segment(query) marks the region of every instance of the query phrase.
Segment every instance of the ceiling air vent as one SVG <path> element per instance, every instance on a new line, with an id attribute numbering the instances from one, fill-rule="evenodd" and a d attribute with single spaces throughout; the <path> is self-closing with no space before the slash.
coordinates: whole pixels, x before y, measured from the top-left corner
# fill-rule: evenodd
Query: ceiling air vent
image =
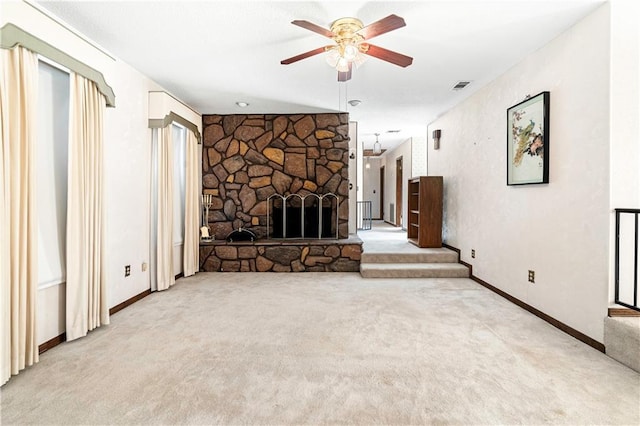
<path id="1" fill-rule="evenodd" d="M 452 90 L 460 90 L 464 88 L 469 84 L 470 84 L 470 81 L 459 81 L 453 86 Z"/>

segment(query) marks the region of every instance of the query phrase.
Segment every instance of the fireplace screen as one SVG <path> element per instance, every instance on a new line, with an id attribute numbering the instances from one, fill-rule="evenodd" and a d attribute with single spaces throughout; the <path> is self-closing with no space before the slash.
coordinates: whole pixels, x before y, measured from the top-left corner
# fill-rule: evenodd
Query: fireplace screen
<path id="1" fill-rule="evenodd" d="M 286 196 L 275 194 L 268 198 L 267 223 L 267 234 L 269 238 L 280 239 L 307 239 L 338 238 L 338 211 L 339 197 L 331 192 L 323 195 L 311 194 L 304 196 L 293 194 Z"/>

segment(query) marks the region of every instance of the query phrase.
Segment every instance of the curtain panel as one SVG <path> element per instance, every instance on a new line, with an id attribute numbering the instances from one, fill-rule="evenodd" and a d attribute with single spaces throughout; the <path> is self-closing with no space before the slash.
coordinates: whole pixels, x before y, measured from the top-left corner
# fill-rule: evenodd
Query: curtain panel
<path id="1" fill-rule="evenodd" d="M 173 201 L 174 197 L 173 192 L 173 149 L 172 132 L 171 123 L 168 126 L 160 130 L 157 149 L 158 156 L 157 199 L 157 236 L 156 259 L 157 270 L 156 274 L 157 284 L 157 290 L 160 291 L 170 288 L 175 282 L 175 278 L 173 266 Z"/>
<path id="2" fill-rule="evenodd" d="M 185 277 L 193 275 L 199 270 L 199 214 L 200 210 L 199 197 L 199 170 L 201 166 L 199 161 L 197 136 L 191 131 L 187 129 L 186 152 L 185 208 L 184 252 L 183 257 L 183 273 Z"/>
<path id="3" fill-rule="evenodd" d="M 109 315 L 105 274 L 104 226 L 103 145 L 105 98 L 98 90 L 94 82 L 72 72 L 70 79 L 69 155 L 67 216 L 67 255 L 66 312 L 66 331 L 67 341 L 85 336 L 87 332 L 109 322 Z"/>
<path id="4" fill-rule="evenodd" d="M 36 55 L 20 46 L 13 49 L 0 49 L 0 132 L 2 140 L 0 150 L 0 384 L 4 384 L 13 375 L 39 360 L 36 336 L 37 256 L 36 208 L 35 201 L 34 139 L 36 134 L 38 80 Z"/>

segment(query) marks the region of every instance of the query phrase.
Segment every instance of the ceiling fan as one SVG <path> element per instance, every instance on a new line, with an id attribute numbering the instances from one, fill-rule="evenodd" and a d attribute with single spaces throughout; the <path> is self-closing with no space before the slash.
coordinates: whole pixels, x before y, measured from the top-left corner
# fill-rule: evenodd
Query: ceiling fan
<path id="1" fill-rule="evenodd" d="M 406 67 L 412 64 L 413 58 L 399 53 L 370 44 L 368 40 L 380 35 L 405 26 L 404 19 L 396 15 L 392 14 L 365 27 L 359 19 L 349 17 L 338 19 L 331 24 L 330 30 L 305 20 L 293 20 L 293 24 L 317 33 L 333 40 L 335 44 L 321 47 L 292 57 L 281 61 L 284 66 L 321 53 L 327 52 L 327 62 L 338 70 L 338 81 L 348 81 L 351 77 L 353 65 L 359 66 L 364 60 L 366 54 L 402 67 Z"/>

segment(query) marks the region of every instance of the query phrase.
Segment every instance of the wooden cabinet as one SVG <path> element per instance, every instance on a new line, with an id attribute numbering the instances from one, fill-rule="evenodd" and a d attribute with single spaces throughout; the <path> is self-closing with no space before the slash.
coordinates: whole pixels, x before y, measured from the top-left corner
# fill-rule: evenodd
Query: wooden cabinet
<path id="1" fill-rule="evenodd" d="M 408 225 L 407 229 L 408 241 L 420 247 L 442 247 L 442 241 L 443 191 L 443 176 L 422 176 L 408 180 Z"/>

